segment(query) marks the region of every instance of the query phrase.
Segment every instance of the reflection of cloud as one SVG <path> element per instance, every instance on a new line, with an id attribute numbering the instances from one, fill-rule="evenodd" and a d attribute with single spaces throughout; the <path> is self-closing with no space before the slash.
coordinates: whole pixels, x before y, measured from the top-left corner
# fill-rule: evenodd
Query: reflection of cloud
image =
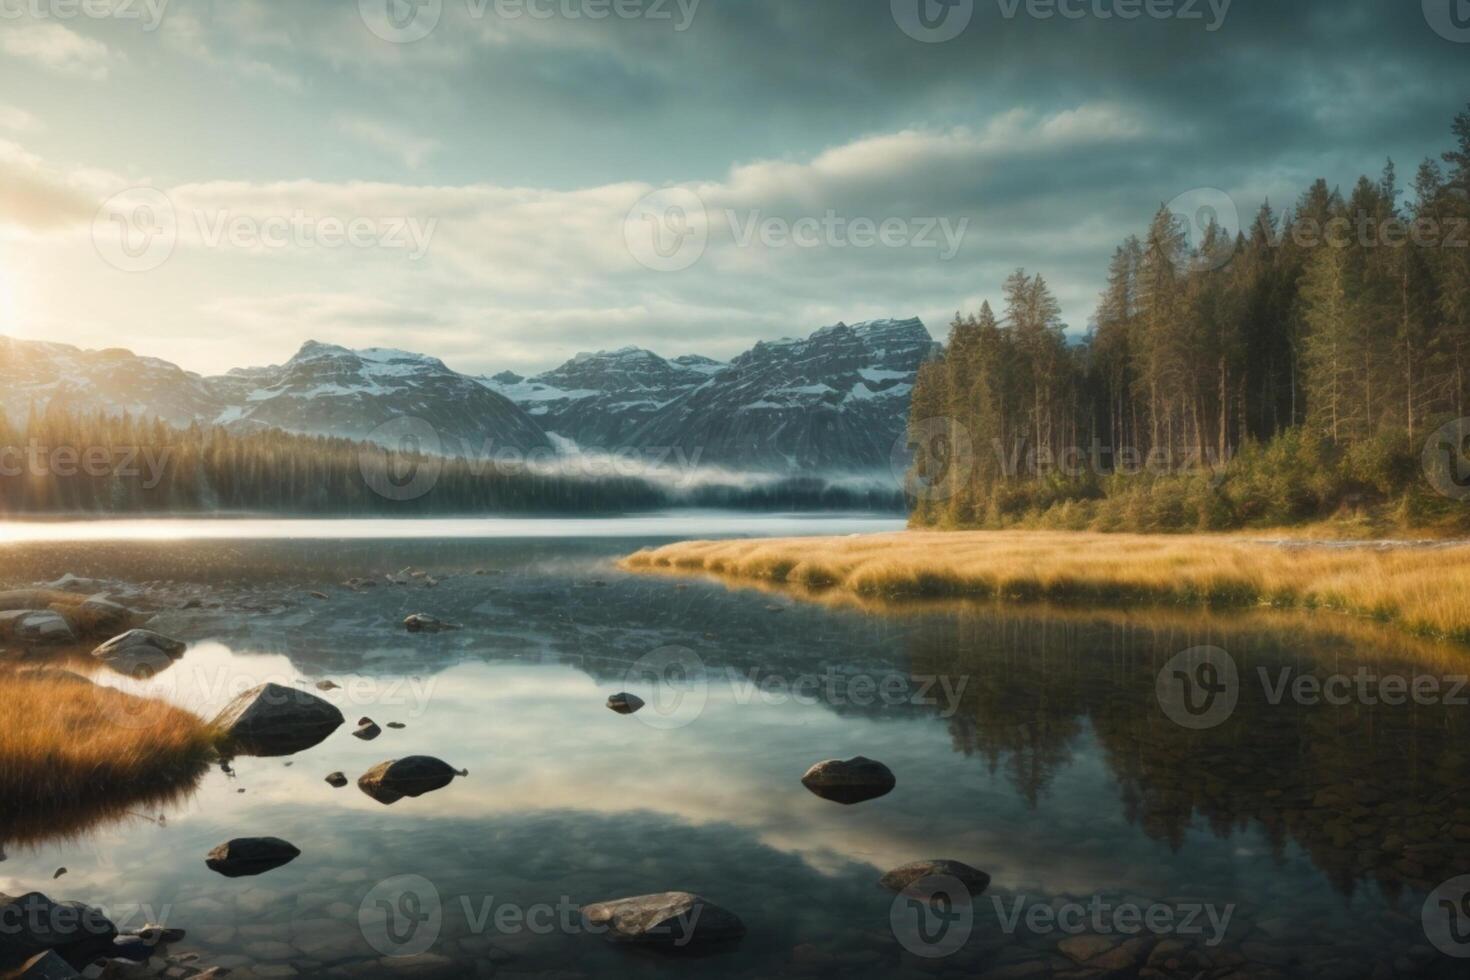
<path id="1" fill-rule="evenodd" d="M 17 24 L 7 23 L 0 35 L 0 50 L 8 55 L 29 61 L 41 67 L 59 74 L 78 76 L 94 80 L 102 80 L 108 76 L 110 55 L 106 45 L 93 39 L 85 37 L 58 23 L 37 23 Z"/>

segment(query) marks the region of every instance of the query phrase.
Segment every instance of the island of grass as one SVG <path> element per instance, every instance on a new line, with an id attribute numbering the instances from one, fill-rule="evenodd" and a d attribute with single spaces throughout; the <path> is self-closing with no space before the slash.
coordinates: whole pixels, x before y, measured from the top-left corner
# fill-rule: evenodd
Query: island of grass
<path id="1" fill-rule="evenodd" d="M 8 807 L 0 817 L 0 844 L 63 836 L 82 831 L 93 823 L 122 815 L 137 807 L 171 802 L 191 790 L 216 754 L 216 734 L 202 718 L 162 701 L 134 696 L 65 670 L 50 668 L 35 670 L 0 669 L 0 742 L 0 799 L 25 802 L 23 807 Z"/>
<path id="2" fill-rule="evenodd" d="M 620 563 L 628 571 L 709 574 L 728 581 L 788 586 L 799 594 L 847 593 L 854 597 L 896 600 L 969 597 L 1006 600 L 1074 602 L 1106 606 L 1133 603 L 1319 609 L 1370 617 L 1416 634 L 1470 643 L 1470 542 L 1437 542 L 1422 544 L 1268 541 L 1237 535 L 1146 535 L 1026 531 L 910 532 L 843 537 L 687 541 L 637 552 Z"/>

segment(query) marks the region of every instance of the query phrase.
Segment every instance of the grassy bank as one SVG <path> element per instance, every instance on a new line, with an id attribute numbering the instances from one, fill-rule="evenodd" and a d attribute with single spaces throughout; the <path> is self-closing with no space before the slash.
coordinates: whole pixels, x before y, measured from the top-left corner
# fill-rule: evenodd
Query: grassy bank
<path id="1" fill-rule="evenodd" d="M 1417 634 L 1470 642 L 1470 544 L 1404 548 L 1284 546 L 1237 536 L 1139 535 L 1029 531 L 975 532 L 906 532 L 882 535 L 815 538 L 684 542 L 635 553 L 620 564 L 627 570 L 712 574 L 727 579 L 787 585 L 817 592 L 840 590 L 857 596 L 902 599 L 969 597 L 1113 604 L 1135 602 L 1177 605 L 1242 606 L 1332 610 L 1373 618 Z"/>
<path id="2" fill-rule="evenodd" d="M 0 715 L 0 799 L 23 803 L 0 813 L 0 842 L 71 833 L 99 819 L 121 815 L 133 807 L 167 801 L 190 789 L 214 756 L 214 735 L 202 718 L 163 702 L 129 695 L 60 669 L 33 671 L 0 670 L 0 703 L 8 706 Z"/>

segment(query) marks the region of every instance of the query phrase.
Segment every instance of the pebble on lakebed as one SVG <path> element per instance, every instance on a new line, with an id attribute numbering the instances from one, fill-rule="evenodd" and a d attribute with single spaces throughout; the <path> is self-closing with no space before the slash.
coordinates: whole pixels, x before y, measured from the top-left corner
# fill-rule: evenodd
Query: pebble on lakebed
<path id="1" fill-rule="evenodd" d="M 745 934 L 745 926 L 736 914 L 692 893 L 676 891 L 618 899 L 586 906 L 581 911 L 586 923 L 606 928 L 606 939 L 616 943 L 634 943 L 683 948 L 689 946 L 737 939 Z"/>

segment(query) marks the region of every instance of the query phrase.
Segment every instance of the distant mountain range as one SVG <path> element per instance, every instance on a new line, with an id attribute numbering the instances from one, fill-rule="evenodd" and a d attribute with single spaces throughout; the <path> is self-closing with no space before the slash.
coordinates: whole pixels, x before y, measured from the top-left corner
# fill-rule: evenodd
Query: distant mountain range
<path id="1" fill-rule="evenodd" d="M 727 363 L 690 355 L 668 359 L 639 348 L 579 355 L 553 370 L 528 378 L 511 373 L 479 378 L 455 372 L 434 357 L 388 349 L 351 350 L 310 340 L 285 365 L 237 369 L 221 376 L 201 377 L 166 361 L 116 349 L 86 351 L 67 345 L 0 338 L 0 409 L 15 420 L 54 403 L 74 411 L 157 417 L 174 425 L 217 424 L 232 427 L 273 427 L 299 433 L 374 438 L 379 427 L 404 417 L 420 418 L 434 427 L 446 452 L 475 454 L 488 451 L 677 450 L 692 464 L 777 473 L 821 471 L 865 472 L 888 468 L 891 448 L 903 431 L 915 373 L 938 348 L 918 318 L 831 325 L 804 339 L 763 342 Z"/>

